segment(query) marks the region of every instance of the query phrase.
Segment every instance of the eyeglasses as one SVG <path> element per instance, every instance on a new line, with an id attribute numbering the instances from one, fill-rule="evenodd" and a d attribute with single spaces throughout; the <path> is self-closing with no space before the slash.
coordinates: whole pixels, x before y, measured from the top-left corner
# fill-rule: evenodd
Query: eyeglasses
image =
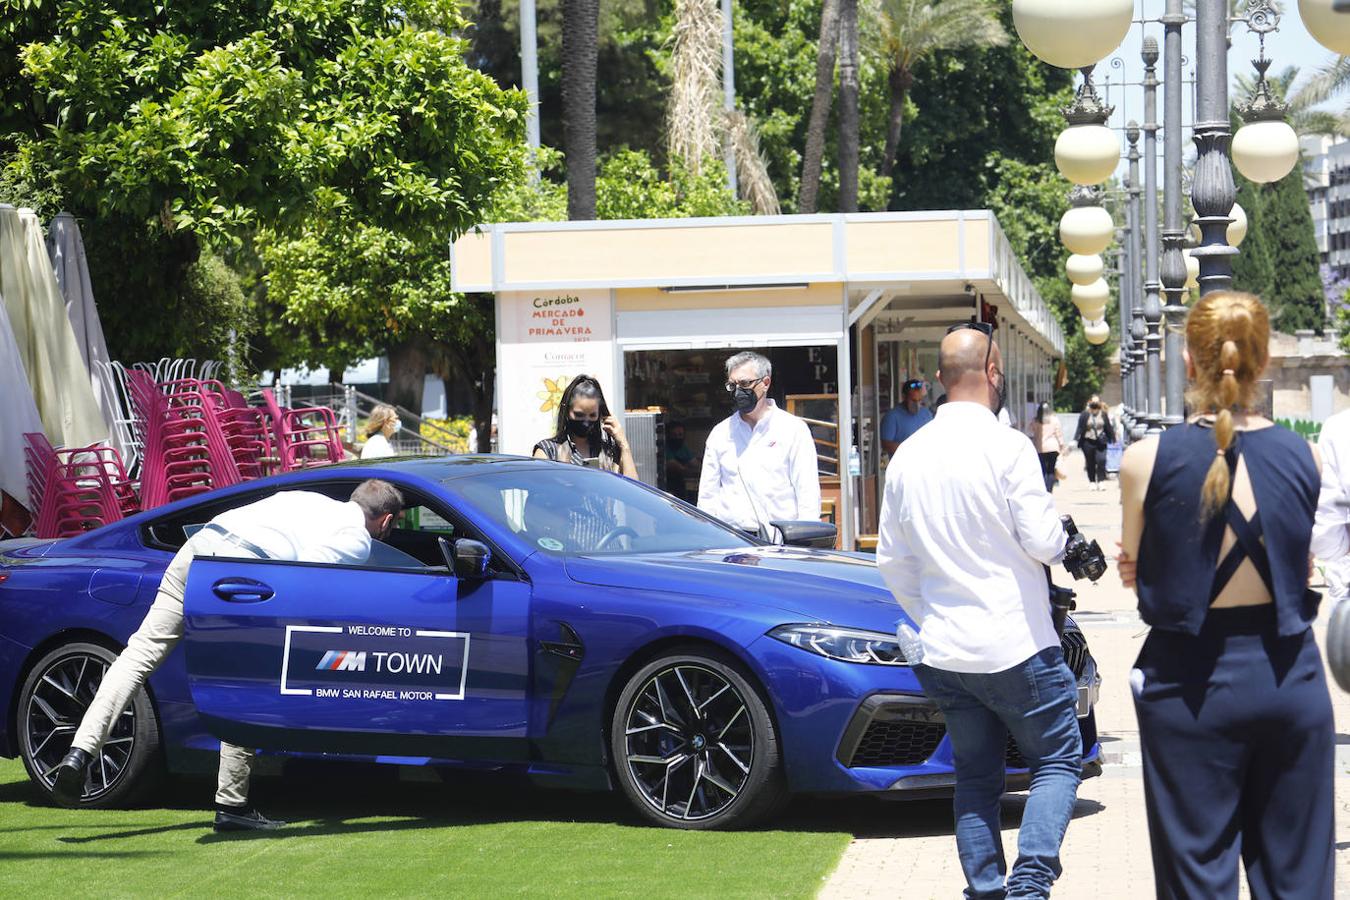
<path id="1" fill-rule="evenodd" d="M 945 333 L 949 335 L 955 332 L 968 329 L 977 331 L 985 335 L 988 339 L 988 344 L 984 366 L 984 370 L 987 371 L 992 352 L 994 327 L 991 323 L 981 322 L 964 322 L 950 326 Z"/>
<path id="2" fill-rule="evenodd" d="M 728 393 L 732 392 L 738 388 L 749 390 L 762 381 L 764 377 L 758 377 L 739 381 L 732 381 L 730 380 L 725 383 L 725 389 Z"/>

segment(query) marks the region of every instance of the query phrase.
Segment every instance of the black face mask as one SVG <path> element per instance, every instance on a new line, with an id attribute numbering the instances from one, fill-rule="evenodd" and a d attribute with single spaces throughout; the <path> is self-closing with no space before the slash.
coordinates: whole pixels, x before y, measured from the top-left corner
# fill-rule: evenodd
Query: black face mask
<path id="1" fill-rule="evenodd" d="M 743 413 L 748 412 L 754 408 L 759 402 L 759 398 L 754 389 L 737 386 L 734 390 L 732 399 L 735 409 L 739 412 Z"/>
<path id="2" fill-rule="evenodd" d="M 1006 376 L 1000 375 L 1000 380 L 997 392 L 997 404 L 993 411 L 996 416 L 1004 409 L 1006 405 L 1008 388 Z"/>
<path id="3" fill-rule="evenodd" d="M 590 438 L 598 428 L 599 423 L 598 420 L 591 420 L 568 418 L 566 421 L 566 429 L 568 434 L 574 437 L 581 438 Z"/>

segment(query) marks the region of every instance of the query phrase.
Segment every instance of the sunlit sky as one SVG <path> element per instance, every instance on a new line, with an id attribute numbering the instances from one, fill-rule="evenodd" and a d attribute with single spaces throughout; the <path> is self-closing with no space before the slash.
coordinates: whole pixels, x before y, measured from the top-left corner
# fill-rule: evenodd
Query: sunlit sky
<path id="1" fill-rule="evenodd" d="M 1109 78 L 1109 102 L 1116 107 L 1110 124 L 1119 129 L 1132 119 L 1142 124 L 1144 120 L 1143 89 L 1137 86 L 1121 86 L 1122 81 L 1138 83 L 1142 80 L 1144 67 L 1139 55 L 1145 34 L 1154 35 L 1161 49 L 1164 34 L 1162 24 L 1151 23 L 1143 25 L 1136 24 L 1117 51 L 1099 64 L 1094 77 L 1100 92 L 1106 93 Z M 1299 19 L 1296 0 L 1285 0 L 1278 31 L 1266 36 L 1267 55 L 1273 60 L 1272 74 L 1281 72 L 1289 66 L 1296 66 L 1304 77 L 1336 59 L 1334 54 L 1313 40 Z M 1258 55 L 1258 38 L 1239 22 L 1233 24 L 1233 44 L 1228 61 L 1231 92 L 1238 74 L 1254 75 L 1250 61 Z M 1193 156 L 1189 130 L 1193 120 L 1192 108 L 1193 88 L 1189 83 L 1183 96 L 1183 123 L 1187 133 L 1182 148 L 1188 159 Z M 1185 77 L 1188 82 L 1194 80 L 1195 24 L 1183 26 L 1183 40 L 1187 61 Z M 1157 19 L 1165 10 L 1165 0 L 1140 0 L 1136 8 L 1136 18 Z M 1330 109 L 1343 110 L 1350 101 L 1349 93 L 1323 105 Z M 1162 90 L 1160 86 L 1158 102 L 1159 121 L 1163 113 Z M 1112 68 L 1111 58 L 1120 59 L 1121 67 Z M 1158 74 L 1162 79 L 1163 61 L 1159 59 Z M 1123 164 L 1117 175 L 1124 175 L 1125 168 Z M 1159 133 L 1159 155 L 1163 136 Z"/>

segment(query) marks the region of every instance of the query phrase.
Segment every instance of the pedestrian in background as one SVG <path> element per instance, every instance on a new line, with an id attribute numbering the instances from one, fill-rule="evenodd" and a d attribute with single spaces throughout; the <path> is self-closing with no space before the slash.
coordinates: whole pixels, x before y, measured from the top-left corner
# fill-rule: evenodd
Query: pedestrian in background
<path id="1" fill-rule="evenodd" d="M 1083 453 L 1091 490 L 1097 491 L 1106 490 L 1106 447 L 1115 441 L 1115 430 L 1108 412 L 1097 395 L 1093 395 L 1080 415 L 1075 435 L 1075 442 Z"/>
<path id="2" fill-rule="evenodd" d="M 1064 445 L 1062 426 L 1049 403 L 1042 402 L 1039 406 L 1030 430 L 1030 435 L 1039 457 L 1047 491 L 1053 491 L 1056 483 L 1056 465 Z"/>
<path id="3" fill-rule="evenodd" d="M 912 435 L 919 429 L 933 420 L 933 414 L 925 404 L 927 389 L 925 383 L 918 379 L 910 379 L 903 384 L 902 393 L 903 399 L 901 404 L 888 411 L 881 421 L 880 433 L 882 446 L 887 454 L 893 456 L 901 443 Z"/>
<path id="4" fill-rule="evenodd" d="M 1076 799 L 1083 750 L 1076 712 L 1077 689 L 1052 621 L 1044 566 L 1061 561 L 1068 539 L 1044 484 L 1037 456 L 1027 437 L 1000 424 L 996 414 L 1006 400 L 1006 381 L 991 326 L 973 323 L 955 326 L 941 343 L 938 377 L 949 397 L 932 422 L 904 443 L 887 468 L 877 553 L 879 571 L 905 612 L 918 626 L 922 659 L 909 659 L 924 692 L 942 711 L 954 755 L 956 840 L 971 898 L 1047 897 L 1061 870 L 1059 851 Z M 1001 798 L 1005 788 L 1005 752 L 1010 732 L 1031 770 L 1030 790 L 1018 837 L 1018 857 L 1009 875 L 1001 841 Z"/>
<path id="5" fill-rule="evenodd" d="M 360 454 L 361 459 L 375 459 L 395 456 L 396 452 L 391 443 L 393 436 L 401 430 L 402 424 L 395 409 L 391 405 L 379 404 L 373 410 L 365 426 L 366 440 Z"/>
<path id="6" fill-rule="evenodd" d="M 1317 441 L 1322 461 L 1322 480 L 1312 542 L 1312 552 L 1317 558 L 1327 562 L 1326 581 L 1333 601 L 1338 603 L 1350 598 L 1350 409 L 1331 416 L 1325 421 Z"/>
<path id="7" fill-rule="evenodd" d="M 590 375 L 578 375 L 565 388 L 559 404 L 554 435 L 539 441 L 534 447 L 533 457 L 579 465 L 590 464 L 607 471 L 618 472 L 630 478 L 637 478 L 637 470 L 621 421 L 611 413 L 598 380 Z"/>
<path id="8" fill-rule="evenodd" d="M 714 427 L 706 442 L 697 505 L 706 512 L 738 528 L 768 537 L 771 521 L 820 521 L 821 495 L 815 442 L 807 422 L 781 409 L 767 396 L 772 382 L 772 363 L 756 352 L 742 352 L 726 360 L 727 381 L 725 385 L 735 411 Z"/>
<path id="9" fill-rule="evenodd" d="M 1185 363 L 1191 383 L 1190 408 L 1199 412 L 1186 423 L 1130 446 L 1122 460 L 1122 581 L 1137 592 L 1141 617 L 1151 628 L 1130 676 L 1142 744 L 1144 785 L 1157 893 L 1160 898 L 1237 897 L 1241 857 L 1253 897 L 1331 899 L 1334 888 L 1334 725 L 1322 661 L 1311 627 L 1321 598 L 1309 589 L 1310 545 L 1321 482 L 1317 453 L 1304 439 L 1254 412 L 1258 382 L 1268 362 L 1269 320 L 1265 307 L 1253 295 L 1222 291 L 1209 294 L 1193 307 L 1187 319 Z"/>
<path id="10" fill-rule="evenodd" d="M 686 440 L 686 430 L 683 422 L 673 421 L 667 427 L 665 439 L 666 451 L 665 459 L 667 492 L 683 500 L 688 500 L 687 482 L 690 477 L 698 474 L 698 462 Z"/>

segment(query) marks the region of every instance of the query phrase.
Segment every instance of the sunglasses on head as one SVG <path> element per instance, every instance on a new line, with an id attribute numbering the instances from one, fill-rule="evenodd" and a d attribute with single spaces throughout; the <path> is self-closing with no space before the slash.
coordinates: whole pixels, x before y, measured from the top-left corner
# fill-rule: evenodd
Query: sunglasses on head
<path id="1" fill-rule="evenodd" d="M 981 322 L 962 322 L 951 326 L 946 330 L 947 335 L 963 330 L 974 330 L 983 334 L 988 338 L 988 343 L 984 365 L 984 370 L 987 371 L 991 356 L 993 343 L 994 327 L 991 323 Z"/>

